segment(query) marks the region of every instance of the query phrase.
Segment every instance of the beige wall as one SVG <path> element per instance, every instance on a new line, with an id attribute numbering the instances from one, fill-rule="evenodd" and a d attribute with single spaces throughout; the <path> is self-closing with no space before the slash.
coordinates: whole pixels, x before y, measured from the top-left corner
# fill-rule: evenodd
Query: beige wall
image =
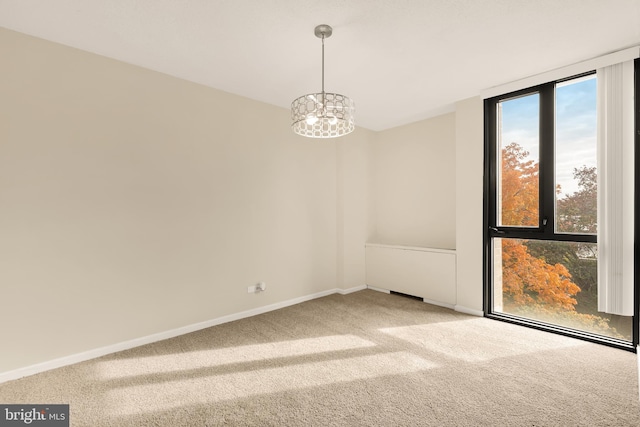
<path id="1" fill-rule="evenodd" d="M 0 284 L 3 304 L 0 313 L 2 343 L 1 372 L 286 300 L 336 288 L 338 284 L 364 285 L 363 245 L 368 233 L 366 144 L 372 133 L 359 129 L 340 143 L 303 139 L 290 132 L 288 111 L 81 51 L 0 29 Z M 265 280 L 268 292 L 248 295 L 247 286 Z M 348 232 L 337 232 L 339 223 Z M 344 218 L 335 214 L 339 205 Z"/>
<path id="2" fill-rule="evenodd" d="M 458 304 L 481 310 L 481 253 L 474 226 L 481 218 L 482 109 L 474 99 L 457 104 L 459 111 L 379 133 L 360 129 L 341 140 L 308 140 L 290 133 L 288 111 L 78 50 L 0 29 L 0 254 L 1 330 L 3 341 L 0 373 L 264 306 L 338 288 L 344 289 L 365 285 L 365 242 L 458 249 Z M 248 295 L 246 287 L 263 280 L 268 292 Z M 479 173 L 477 159 L 456 155 L 456 151 L 480 156 Z"/>
<path id="3" fill-rule="evenodd" d="M 450 249 L 456 249 L 456 291 L 455 306 L 458 310 L 478 314 L 483 310 L 482 252 L 483 202 L 483 108 L 481 99 L 476 97 L 456 103 L 456 112 L 443 115 L 379 133 L 375 136 L 372 148 L 372 223 L 374 228 L 370 241 L 377 243 Z"/>
<path id="4" fill-rule="evenodd" d="M 373 232 L 373 221 L 371 214 L 374 194 L 371 188 L 372 177 L 371 142 L 375 136 L 373 132 L 361 130 L 363 136 L 359 140 L 342 138 L 337 141 L 338 202 L 336 214 L 337 218 L 338 242 L 338 270 L 337 287 L 344 289 L 365 285 L 365 258 L 364 245 L 369 239 Z"/>
<path id="5" fill-rule="evenodd" d="M 483 102 L 478 96 L 456 103 L 456 183 L 455 187 L 456 207 L 456 244 L 457 266 L 457 306 L 476 311 L 483 311 L 483 270 L 482 266 L 483 252 L 483 171 L 484 148 L 483 139 Z"/>
<path id="6" fill-rule="evenodd" d="M 456 170 L 455 150 L 456 146 L 456 115 L 451 113 L 378 133 L 373 146 L 373 196 L 375 203 L 373 217 L 375 228 L 372 241 L 376 243 L 449 249 L 455 249 L 456 241 L 456 224 L 455 220 L 456 202 L 455 188 Z"/>

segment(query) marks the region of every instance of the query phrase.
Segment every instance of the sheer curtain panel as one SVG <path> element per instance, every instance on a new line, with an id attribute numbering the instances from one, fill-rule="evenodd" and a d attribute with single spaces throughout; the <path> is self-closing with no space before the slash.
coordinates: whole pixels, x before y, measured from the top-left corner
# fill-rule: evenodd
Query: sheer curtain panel
<path id="1" fill-rule="evenodd" d="M 633 60 L 597 69 L 598 91 L 598 282 L 598 311 L 631 317 L 634 313 L 634 114 L 634 69 Z"/>

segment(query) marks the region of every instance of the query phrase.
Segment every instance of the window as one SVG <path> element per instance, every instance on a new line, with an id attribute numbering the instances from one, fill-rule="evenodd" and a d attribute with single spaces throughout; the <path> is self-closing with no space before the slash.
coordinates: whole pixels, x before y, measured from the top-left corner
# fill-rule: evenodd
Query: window
<path id="1" fill-rule="evenodd" d="M 597 183 L 597 75 L 593 72 L 547 83 L 485 100 L 485 221 L 487 228 L 485 251 L 486 278 L 486 316 L 572 335 L 630 349 L 638 339 L 633 317 L 598 312 Z"/>

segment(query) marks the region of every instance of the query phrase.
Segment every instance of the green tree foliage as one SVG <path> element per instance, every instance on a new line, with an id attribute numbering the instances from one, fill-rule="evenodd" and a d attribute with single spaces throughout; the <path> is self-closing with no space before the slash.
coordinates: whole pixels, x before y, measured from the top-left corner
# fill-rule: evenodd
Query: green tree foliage
<path id="1" fill-rule="evenodd" d="M 526 244 L 532 255 L 552 264 L 561 263 L 571 272 L 573 280 L 581 289 L 582 294 L 578 298 L 581 303 L 593 300 L 586 304 L 589 308 L 596 307 L 597 289 L 597 253 L 595 244 L 570 242 L 557 242 L 551 245 L 535 241 L 531 241 Z M 578 191 L 557 200 L 557 228 L 559 232 L 596 234 L 597 230 L 597 176 L 595 167 L 582 166 L 574 169 L 573 176 L 578 182 Z"/>
<path id="2" fill-rule="evenodd" d="M 562 232 L 595 234 L 597 231 L 597 176 L 595 167 L 581 166 L 583 167 L 574 169 L 574 178 L 578 180 L 579 191 L 557 200 L 557 209 L 558 213 L 557 224 L 558 231 Z"/>
<path id="3" fill-rule="evenodd" d="M 597 273 L 595 245 L 572 242 L 525 241 L 514 239 L 502 239 L 502 283 L 504 309 L 511 313 L 552 323 L 624 339 L 609 323 L 611 318 L 602 316 L 596 311 Z M 529 153 L 516 143 L 512 143 L 503 148 L 501 162 L 501 221 L 502 225 L 527 226 L 538 226 L 538 164 L 527 159 Z M 557 231 L 572 233 L 595 233 L 597 228 L 597 176 L 595 168 L 584 166 L 574 170 L 574 176 L 578 181 L 579 190 L 557 200 Z M 586 312 L 575 309 L 579 302 Z"/>

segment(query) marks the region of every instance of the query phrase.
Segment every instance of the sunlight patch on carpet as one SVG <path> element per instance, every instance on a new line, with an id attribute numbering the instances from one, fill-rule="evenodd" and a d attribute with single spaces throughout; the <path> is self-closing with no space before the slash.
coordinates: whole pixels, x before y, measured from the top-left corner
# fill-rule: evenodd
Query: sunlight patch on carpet
<path id="1" fill-rule="evenodd" d="M 169 354 L 127 359 L 121 359 L 101 362 L 97 368 L 99 379 L 114 379 L 153 374 L 182 371 L 264 360 L 299 356 L 372 347 L 377 344 L 354 335 L 335 335 L 287 341 L 271 342 L 260 344 L 188 352 L 177 354 Z"/>
<path id="2" fill-rule="evenodd" d="M 400 374 L 406 374 L 436 368 L 436 364 L 408 352 L 394 352 L 325 361 L 262 369 L 260 363 L 256 361 L 254 370 L 157 383 L 136 385 L 110 390 L 106 396 L 107 407 L 113 415 L 122 416 L 167 410 L 197 404 L 203 404 L 287 391 Z"/>
<path id="3" fill-rule="evenodd" d="M 560 349 L 585 345 L 585 343 L 579 340 L 483 318 L 466 320 L 379 329 L 379 331 L 418 346 L 450 357 L 468 362 L 481 362 L 503 357 L 507 357 L 543 351 Z"/>

